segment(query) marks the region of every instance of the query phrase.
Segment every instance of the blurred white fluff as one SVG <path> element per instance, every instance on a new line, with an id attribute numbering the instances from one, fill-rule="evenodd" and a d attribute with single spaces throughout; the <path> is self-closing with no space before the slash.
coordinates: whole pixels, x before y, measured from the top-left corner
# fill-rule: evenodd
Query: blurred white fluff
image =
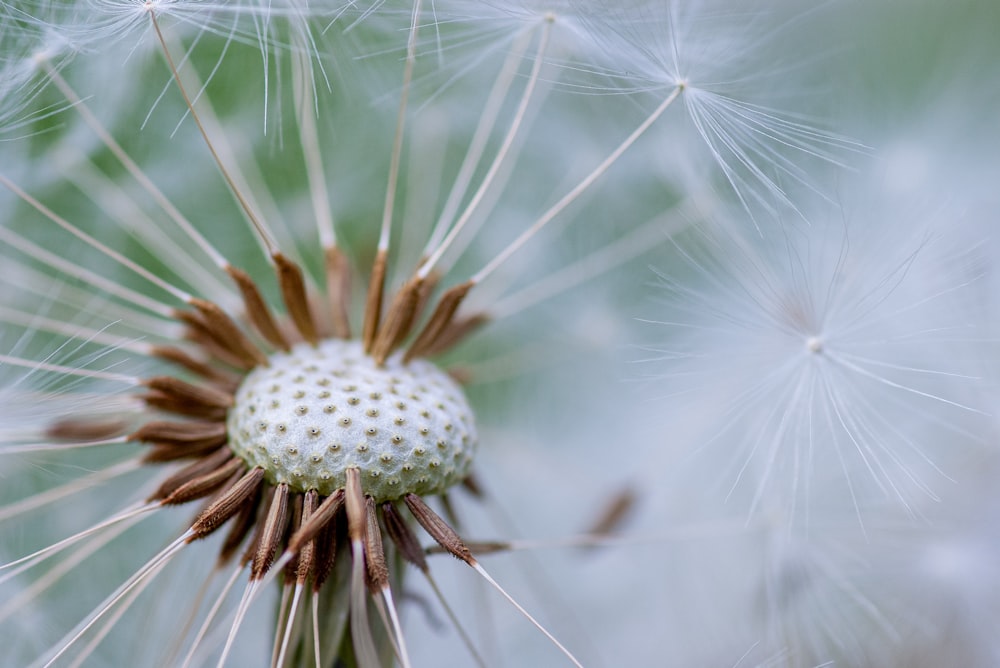
<path id="1" fill-rule="evenodd" d="M 912 515 L 920 515 L 919 499 L 938 499 L 939 489 L 952 479 L 952 462 L 984 444 L 989 405 L 982 378 L 983 312 L 968 248 L 954 247 L 955 221 L 942 226 L 934 219 L 943 213 L 894 210 L 862 197 L 854 209 L 833 211 L 807 225 L 780 225 L 759 235 L 742 227 L 703 229 L 690 240 L 677 240 L 670 257 L 660 259 L 662 301 L 652 319 L 661 343 L 651 348 L 650 369 L 656 368 L 653 392 L 670 417 L 664 424 L 684 424 L 681 430 L 695 435 L 688 442 L 665 442 L 663 457 L 705 457 L 716 470 L 712 485 L 751 517 L 769 496 L 787 509 L 790 522 L 808 526 L 812 514 L 828 508 L 853 508 L 862 527 L 867 506 L 891 500 Z M 819 481 L 825 488 L 821 497 L 810 491 Z"/>
<path id="2" fill-rule="evenodd" d="M 867 181 L 841 182 L 842 207 L 809 207 L 808 223 L 775 221 L 756 232 L 743 216 L 690 228 L 653 262 L 659 276 L 650 289 L 657 301 L 645 309 L 646 338 L 658 341 L 635 355 L 641 397 L 623 423 L 646 426 L 620 435 L 615 443 L 633 458 L 640 503 L 637 531 L 651 541 L 609 557 L 612 590 L 637 592 L 634 606 L 666 629 L 649 656 L 668 655 L 670 665 L 821 665 L 878 666 L 995 665 L 999 649 L 991 631 L 1000 613 L 996 604 L 997 560 L 995 475 L 997 455 L 995 359 L 995 239 L 983 208 L 962 212 L 950 202 L 922 206 L 913 191 L 886 187 L 881 172 L 861 174 Z M 642 648 L 641 625 L 635 628 L 633 643 Z"/>

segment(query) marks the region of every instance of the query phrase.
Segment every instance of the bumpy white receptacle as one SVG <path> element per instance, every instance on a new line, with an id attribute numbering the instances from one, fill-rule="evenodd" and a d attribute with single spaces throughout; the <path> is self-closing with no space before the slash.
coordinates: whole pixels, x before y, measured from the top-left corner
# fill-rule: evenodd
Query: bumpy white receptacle
<path id="1" fill-rule="evenodd" d="M 231 449 L 249 465 L 262 467 L 271 483 L 287 483 L 298 492 L 315 489 L 326 496 L 345 485 L 345 471 L 353 466 L 361 470 L 363 490 L 378 501 L 396 499 L 406 494 L 440 494 L 467 476 L 478 441 L 473 416 L 461 387 L 445 373 L 428 361 L 418 359 L 404 365 L 399 354 L 390 357 L 382 367 L 377 367 L 358 341 L 325 340 L 315 347 L 299 343 L 288 352 L 271 355 L 270 366 L 252 370 L 239 387 L 227 421 Z"/>

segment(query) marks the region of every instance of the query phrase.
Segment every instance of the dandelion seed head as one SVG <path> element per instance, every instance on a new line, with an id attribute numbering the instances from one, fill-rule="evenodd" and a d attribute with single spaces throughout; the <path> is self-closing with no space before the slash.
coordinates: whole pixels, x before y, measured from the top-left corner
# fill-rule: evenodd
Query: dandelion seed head
<path id="1" fill-rule="evenodd" d="M 273 484 L 287 483 L 298 492 L 315 489 L 325 496 L 345 486 L 347 468 L 360 468 L 367 493 L 380 502 L 399 498 L 406 494 L 441 494 L 468 475 L 478 438 L 471 410 L 459 385 L 433 364 L 422 359 L 403 364 L 398 354 L 377 367 L 356 341 L 326 340 L 316 347 L 301 343 L 289 352 L 272 354 L 269 367 L 261 367 L 248 374 L 237 393 L 228 420 L 231 447 L 250 467 L 261 466 Z M 436 451 L 436 460 L 424 455 Z"/>

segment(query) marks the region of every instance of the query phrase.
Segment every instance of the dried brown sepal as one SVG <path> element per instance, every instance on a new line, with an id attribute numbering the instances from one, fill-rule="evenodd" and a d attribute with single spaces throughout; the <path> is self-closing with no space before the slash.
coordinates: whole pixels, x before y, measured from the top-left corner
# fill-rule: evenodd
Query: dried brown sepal
<path id="1" fill-rule="evenodd" d="M 202 511 L 224 495 L 245 475 L 247 469 L 245 464 L 236 469 L 224 483 L 211 493 L 205 497 L 205 501 L 197 513 L 199 516 Z"/>
<path id="2" fill-rule="evenodd" d="M 185 311 L 175 310 L 173 316 L 179 321 L 186 325 L 184 338 L 200 346 L 211 358 L 222 362 L 234 368 L 244 370 L 248 368 L 240 356 L 236 355 L 213 340 L 208 327 L 198 311 Z"/>
<path id="3" fill-rule="evenodd" d="M 474 285 L 473 281 L 467 281 L 451 288 L 443 294 L 427 324 L 407 351 L 403 361 L 407 362 L 417 357 L 426 355 L 426 351 L 437 345 L 438 339 L 451 323 L 455 313 L 460 305 Z"/>
<path id="4" fill-rule="evenodd" d="M 202 538 L 210 534 L 234 515 L 241 510 L 244 505 L 251 502 L 264 480 L 264 470 L 258 467 L 249 471 L 240 478 L 238 482 L 208 506 L 192 524 L 191 529 L 194 535 L 187 542 Z"/>
<path id="5" fill-rule="evenodd" d="M 169 496 L 180 487 L 186 483 L 205 474 L 215 470 L 224 465 L 232 456 L 231 451 L 221 450 L 216 453 L 198 460 L 177 471 L 163 480 L 158 488 L 149 499 L 150 501 L 163 499 Z"/>
<path id="6" fill-rule="evenodd" d="M 255 556 L 262 539 L 263 527 L 273 499 L 275 491 L 275 486 L 268 484 L 263 484 L 259 492 L 259 501 L 256 505 L 256 509 L 255 520 L 251 526 L 252 533 L 240 559 L 240 563 L 244 565 L 251 564 Z"/>
<path id="7" fill-rule="evenodd" d="M 338 545 L 341 541 L 342 534 L 340 530 L 344 523 L 343 515 L 344 511 L 342 504 L 338 512 L 319 532 L 314 541 L 315 549 L 315 564 L 312 575 L 313 579 L 312 587 L 314 592 L 318 592 L 332 573 L 336 558 Z"/>
<path id="8" fill-rule="evenodd" d="M 233 403 L 233 396 L 227 392 L 207 386 L 193 384 L 168 376 L 157 376 L 142 382 L 152 391 L 143 396 L 147 404 L 160 409 L 194 417 L 201 417 L 213 420 L 220 420 L 224 418 L 227 410 Z"/>
<path id="9" fill-rule="evenodd" d="M 383 517 L 386 530 L 395 545 L 403 557 L 422 571 L 426 573 L 429 569 L 424 552 L 417 538 L 392 502 L 386 502 L 382 504 Z"/>
<path id="10" fill-rule="evenodd" d="M 367 569 L 369 589 L 374 593 L 378 593 L 389 586 L 389 573 L 386 561 L 382 541 L 381 532 L 378 522 L 375 501 L 371 496 L 365 498 L 366 529 L 365 544 L 365 561 Z"/>
<path id="11" fill-rule="evenodd" d="M 489 322 L 490 318 L 486 313 L 465 317 L 458 320 L 452 320 L 438 335 L 433 343 L 420 352 L 421 356 L 430 357 L 443 353 L 462 342 L 470 335 Z"/>
<path id="12" fill-rule="evenodd" d="M 139 396 L 148 406 L 162 411 L 199 419 L 223 421 L 225 418 L 227 409 L 188 401 L 184 401 L 173 395 L 158 391 L 152 391 Z"/>
<path id="13" fill-rule="evenodd" d="M 271 257 L 275 264 L 280 289 L 289 315 L 302 337 L 311 344 L 315 345 L 319 340 L 316 326 L 310 306 L 302 271 L 299 266 L 280 252 L 274 252 Z"/>
<path id="14" fill-rule="evenodd" d="M 157 376 L 144 380 L 143 384 L 153 390 L 176 397 L 180 401 L 202 404 L 209 407 L 229 408 L 233 402 L 233 397 L 230 393 L 204 385 L 197 385 L 169 376 Z"/>
<path id="15" fill-rule="evenodd" d="M 307 540 L 296 553 L 297 557 L 295 579 L 298 584 L 303 585 L 313 571 L 316 561 L 316 543 L 312 540 Z M 303 497 L 301 517 L 299 525 L 299 532 L 302 526 L 306 525 L 315 514 L 319 506 L 319 493 L 315 490 L 309 490 Z"/>
<path id="16" fill-rule="evenodd" d="M 624 522 L 637 501 L 636 493 L 630 487 L 620 491 L 612 497 L 590 527 L 585 533 L 596 536 L 606 536 L 616 531 Z"/>
<path id="17" fill-rule="evenodd" d="M 110 418 L 98 418 L 71 417 L 59 419 L 49 425 L 44 432 L 47 439 L 85 442 L 103 440 L 120 435 L 127 428 L 128 424 L 125 420 Z"/>
<path id="18" fill-rule="evenodd" d="M 346 472 L 345 501 L 348 525 L 348 534 L 351 541 L 360 541 L 364 544 L 366 529 L 365 498 L 362 490 L 359 469 L 355 468 L 348 468 Z"/>
<path id="19" fill-rule="evenodd" d="M 185 325 L 185 338 L 196 343 L 201 343 L 210 338 L 208 332 L 208 328 L 203 319 L 198 311 L 177 309 L 173 309 L 171 313 L 172 317 L 181 323 Z"/>
<path id="20" fill-rule="evenodd" d="M 350 306 L 350 267 L 346 257 L 340 249 L 334 246 L 325 249 L 324 257 L 325 261 L 327 291 L 331 314 L 331 325 L 334 336 L 344 339 L 350 338 L 349 310 Z"/>
<path id="21" fill-rule="evenodd" d="M 240 460 L 234 457 L 218 468 L 189 481 L 182 485 L 161 501 L 162 505 L 177 505 L 189 502 L 196 499 L 204 497 L 219 489 L 233 474 L 245 468 L 245 464 Z"/>
<path id="22" fill-rule="evenodd" d="M 371 353 L 380 323 L 387 263 L 387 251 L 381 249 L 377 251 L 373 265 L 365 302 L 362 333 L 362 342 L 366 353 Z"/>
<path id="23" fill-rule="evenodd" d="M 189 303 L 199 312 L 206 332 L 213 342 L 229 352 L 241 362 L 241 368 L 248 370 L 256 366 L 268 366 L 268 359 L 264 354 L 243 332 L 229 316 L 218 305 L 206 300 L 192 298 Z"/>
<path id="24" fill-rule="evenodd" d="M 280 545 L 284 537 L 289 518 L 288 512 L 289 498 L 289 487 L 287 483 L 282 483 L 276 486 L 263 527 L 260 540 L 255 553 L 251 569 L 251 579 L 260 579 L 270 568 Z"/>
<path id="25" fill-rule="evenodd" d="M 404 497 L 405 503 L 417 521 L 439 545 L 452 555 L 470 565 L 475 565 L 476 561 L 467 547 L 458 535 L 442 518 L 432 511 L 420 497 L 411 493 Z"/>
<path id="26" fill-rule="evenodd" d="M 304 495 L 300 493 L 293 493 L 290 497 L 290 501 L 289 520 L 286 524 L 286 529 L 283 543 L 287 545 L 292 535 L 302 523 L 303 505 L 303 499 Z M 286 585 L 290 584 L 295 578 L 297 573 L 299 557 L 299 553 L 292 553 L 284 567 L 283 580 Z"/>
<path id="27" fill-rule="evenodd" d="M 235 387 L 238 382 L 238 378 L 202 360 L 196 358 L 186 351 L 176 346 L 155 345 L 151 350 L 151 355 L 181 367 L 205 379 L 223 385 Z"/>
<path id="28" fill-rule="evenodd" d="M 414 278 L 404 284 L 394 296 L 370 352 L 377 365 L 383 364 L 385 360 L 410 332 L 413 326 L 422 289 L 423 281 L 418 278 Z"/>
<path id="29" fill-rule="evenodd" d="M 221 444 L 225 442 L 227 437 L 226 424 L 219 422 L 211 422 L 189 421 L 185 422 L 169 421 L 150 421 L 128 436 L 129 441 L 139 441 L 161 445 L 187 446 L 192 444 L 213 443 Z"/>
<path id="30" fill-rule="evenodd" d="M 417 319 L 422 316 L 430 301 L 430 298 L 437 287 L 441 279 L 441 274 L 436 271 L 432 271 L 424 278 L 418 296 L 418 300 L 416 312 Z"/>
<path id="31" fill-rule="evenodd" d="M 219 553 L 218 562 L 220 566 L 229 562 L 239 549 L 255 524 L 260 500 L 260 490 L 258 489 L 254 494 L 252 498 L 241 506 L 226 535 Z"/>
<path id="32" fill-rule="evenodd" d="M 181 446 L 171 445 L 155 445 L 148 449 L 140 460 L 145 463 L 162 463 L 191 458 L 200 458 L 210 454 L 216 450 L 225 447 L 225 437 L 221 443 L 198 443 Z"/>
<path id="33" fill-rule="evenodd" d="M 278 326 L 270 309 L 261 294 L 256 284 L 245 271 L 229 265 L 225 269 L 240 291 L 248 318 L 264 339 L 277 348 L 285 351 L 289 350 L 289 344 Z"/>
<path id="34" fill-rule="evenodd" d="M 289 540 L 288 549 L 293 552 L 299 552 L 307 542 L 312 541 L 323 528 L 333 520 L 337 512 L 343 507 L 345 500 L 345 490 L 338 490 L 333 494 L 328 496 L 310 516 L 308 520 L 304 520 L 302 524 Z"/>

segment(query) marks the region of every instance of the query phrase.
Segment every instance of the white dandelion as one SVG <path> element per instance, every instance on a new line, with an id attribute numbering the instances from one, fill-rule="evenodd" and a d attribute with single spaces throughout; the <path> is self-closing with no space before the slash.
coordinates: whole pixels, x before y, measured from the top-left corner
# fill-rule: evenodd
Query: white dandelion
<path id="1" fill-rule="evenodd" d="M 662 17 L 654 6 L 635 13 L 586 4 L 491 3 L 471 11 L 449 3 L 301 6 L 297 3 L 106 2 L 36 3 L 2 27 L 40 41 L 4 64 L 4 92 L 32 91 L 28 104 L 2 116 L 5 131 L 22 139 L 23 164 L 0 171 L 12 220 L 1 228 L 5 271 L 1 318 L 11 341 L 38 342 L 2 353 L 8 392 L 33 409 L 4 445 L 3 457 L 34 473 L 4 494 L 3 618 L 12 660 L 42 666 L 102 663 L 326 665 L 339 659 L 361 666 L 490 663 L 493 655 L 521 656 L 452 611 L 453 590 L 443 596 L 426 553 L 448 552 L 476 572 L 484 592 L 514 609 L 518 625 L 536 635 L 524 646 L 547 662 L 613 662 L 585 630 L 552 633 L 570 606 L 555 603 L 544 625 L 533 616 L 536 608 L 505 592 L 480 557 L 518 544 L 470 542 L 452 499 L 475 490 L 482 401 L 455 381 L 503 379 L 538 365 L 522 342 L 507 356 L 469 335 L 525 311 L 637 257 L 694 218 L 687 201 L 639 226 L 651 209 L 626 188 L 660 146 L 650 138 L 694 87 L 694 79 L 657 75 L 655 85 L 623 85 L 650 35 L 635 27 L 636 16 Z M 726 135 L 742 169 L 793 169 L 763 145 L 809 153 L 832 138 L 761 114 L 762 134 Z M 399 612 L 413 596 L 461 647 L 453 652 L 403 630 L 415 622 Z M 565 345 L 571 325 L 601 322 L 611 310 L 590 304 L 551 338 Z M 567 543 L 605 544 L 615 512 Z M 601 325 L 575 337 L 595 349 L 615 338 L 615 326 Z M 733 159 L 718 148 L 715 133 L 699 133 L 730 182 Z M 635 94 L 653 92 L 656 104 L 636 114 Z M 718 112 L 733 122 L 747 109 L 736 104 Z M 34 518 L 52 516 L 51 526 L 33 530 Z M 403 579 L 406 561 L 423 573 L 419 576 Z M 706 114 L 686 101 L 695 121 Z"/>

